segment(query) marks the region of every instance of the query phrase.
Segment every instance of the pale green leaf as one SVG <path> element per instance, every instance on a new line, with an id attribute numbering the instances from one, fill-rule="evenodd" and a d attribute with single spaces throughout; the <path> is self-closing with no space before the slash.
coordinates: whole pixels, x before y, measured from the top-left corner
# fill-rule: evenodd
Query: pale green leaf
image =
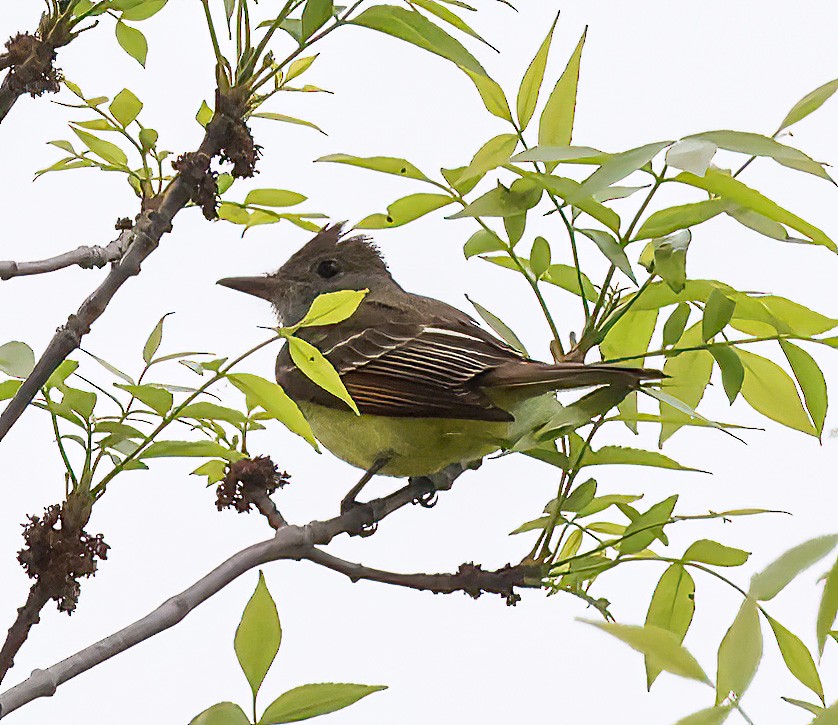
<path id="1" fill-rule="evenodd" d="M 737 349 L 733 346 L 723 345 L 713 345 L 708 348 L 720 368 L 723 387 L 731 405 L 740 393 L 744 381 L 745 371 Z"/>
<path id="2" fill-rule="evenodd" d="M 733 315 L 736 303 L 725 295 L 719 289 L 714 289 L 709 296 L 705 306 L 702 322 L 702 336 L 705 342 L 709 340 L 724 329 L 730 321 Z"/>
<path id="3" fill-rule="evenodd" d="M 374 686 L 345 683 L 318 683 L 300 686 L 288 691 L 281 695 L 269 705 L 259 721 L 259 725 L 273 725 L 300 721 L 340 710 L 351 705 L 370 694 L 386 689 L 386 686 Z"/>
<path id="4" fill-rule="evenodd" d="M 315 298 L 309 309 L 301 320 L 296 324 L 294 328 L 336 324 L 348 318 L 357 310 L 369 290 L 339 290 L 335 292 L 324 293 Z"/>
<path id="5" fill-rule="evenodd" d="M 577 228 L 577 231 L 581 233 L 593 241 L 610 262 L 627 276 L 633 283 L 638 284 L 630 263 L 624 250 L 613 236 L 601 230 Z"/>
<path id="6" fill-rule="evenodd" d="M 733 706 L 727 705 L 707 708 L 687 716 L 678 720 L 674 725 L 722 725 L 727 719 Z"/>
<path id="7" fill-rule="evenodd" d="M 169 313 L 161 317 L 153 329 L 144 346 L 142 353 L 142 357 L 146 364 L 150 364 L 162 342 L 163 324 Z"/>
<path id="8" fill-rule="evenodd" d="M 480 229 L 471 236 L 464 245 L 463 251 L 466 258 L 486 253 L 487 252 L 502 251 L 506 249 L 507 245 L 493 232 L 482 229 Z"/>
<path id="9" fill-rule="evenodd" d="M 143 103 L 129 89 L 122 89 L 116 96 L 110 104 L 109 109 L 114 118 L 125 128 L 136 119 L 143 107 Z"/>
<path id="10" fill-rule="evenodd" d="M 117 40 L 124 51 L 138 62 L 144 67 L 146 62 L 148 47 L 147 41 L 144 35 L 141 31 L 126 24 L 118 20 L 115 31 Z"/>
<path id="11" fill-rule="evenodd" d="M 252 114 L 252 117 L 255 117 L 309 127 L 321 133 L 326 134 L 321 128 L 312 122 L 283 114 L 271 112 L 257 112 Z M 325 159 L 317 159 L 321 161 Z"/>
<path id="12" fill-rule="evenodd" d="M 838 561 L 836 561 L 827 575 L 822 596 L 820 601 L 816 626 L 819 656 L 822 656 L 827 638 L 838 615 Z"/>
<path id="13" fill-rule="evenodd" d="M 424 193 L 415 193 L 397 200 L 388 206 L 386 214 L 373 214 L 363 219 L 355 225 L 355 229 L 379 229 L 399 227 L 440 208 L 452 204 L 455 200 L 446 194 Z"/>
<path id="14" fill-rule="evenodd" d="M 778 133 L 786 128 L 808 116 L 822 106 L 838 89 L 838 78 L 824 84 L 805 96 L 793 106 L 781 123 L 778 129 Z"/>
<path id="15" fill-rule="evenodd" d="M 700 539 L 690 545 L 681 558 L 682 560 L 702 563 L 717 566 L 740 566 L 748 560 L 750 553 L 740 549 L 729 547 L 708 539 Z"/>
<path id="16" fill-rule="evenodd" d="M 115 386 L 125 390 L 160 415 L 164 415 L 171 409 L 173 401 L 172 393 L 161 387 L 149 384 L 140 385 L 122 384 L 115 384 Z"/>
<path id="17" fill-rule="evenodd" d="M 634 236 L 632 241 L 660 237 L 682 229 L 686 229 L 704 222 L 727 210 L 728 204 L 720 199 L 711 199 L 704 201 L 671 207 L 657 211 L 646 220 Z"/>
<path id="18" fill-rule="evenodd" d="M 752 577 L 749 593 L 754 599 L 765 601 L 772 599 L 799 574 L 829 554 L 838 544 L 838 535 L 828 535 L 815 538 L 794 547 L 784 553 L 762 571 Z"/>
<path id="19" fill-rule="evenodd" d="M 693 656 L 682 646 L 676 635 L 659 627 L 649 626 L 644 627 L 596 621 L 579 620 L 598 628 L 616 637 L 643 654 L 660 669 L 685 678 L 692 679 L 709 684 L 709 679 Z"/>
<path id="20" fill-rule="evenodd" d="M 773 631 L 784 661 L 791 674 L 812 691 L 824 702 L 824 696 L 822 683 L 812 656 L 805 644 L 794 634 L 772 617 L 767 618 Z"/>
<path id="21" fill-rule="evenodd" d="M 31 373 L 35 365 L 35 358 L 33 350 L 23 342 L 13 341 L 0 345 L 0 372 L 4 373 L 12 377 L 25 378 Z"/>
<path id="22" fill-rule="evenodd" d="M 586 179 L 582 183 L 577 193 L 581 197 L 589 196 L 602 190 L 619 181 L 645 166 L 666 147 L 670 145 L 672 141 L 663 141 L 649 144 L 620 153 L 614 154 Z"/>
<path id="23" fill-rule="evenodd" d="M 682 302 L 677 305 L 665 322 L 662 332 L 662 341 L 664 346 L 673 346 L 679 341 L 685 330 L 690 316 L 690 306 L 686 303 Z"/>
<path id="24" fill-rule="evenodd" d="M 518 137 L 514 134 L 501 134 L 491 139 L 482 146 L 477 152 L 470 163 L 459 176 L 457 182 L 461 184 L 476 177 L 481 178 L 489 171 L 508 162 L 518 143 Z"/>
<path id="25" fill-rule="evenodd" d="M 140 459 L 171 457 L 195 457 L 222 458 L 229 461 L 241 460 L 245 456 L 237 451 L 232 450 L 213 441 L 206 440 L 186 441 L 165 440 L 152 442 L 139 456 Z"/>
<path id="26" fill-rule="evenodd" d="M 474 84 L 486 108 L 492 115 L 511 122 L 512 118 L 508 102 L 501 86 L 483 72 L 477 73 L 463 67 L 462 70 L 467 74 Z"/>
<path id="27" fill-rule="evenodd" d="M 118 166 L 127 166 L 127 157 L 124 151 L 118 146 L 108 141 L 101 139 L 94 135 L 73 127 L 73 131 L 85 145 L 95 154 L 109 163 Z"/>
<path id="28" fill-rule="evenodd" d="M 743 602 L 737 615 L 721 642 L 718 652 L 718 664 L 716 690 L 716 705 L 720 704 L 732 694 L 740 698 L 750 684 L 755 674 L 762 656 L 762 637 L 756 601 L 748 596 Z"/>
<path id="29" fill-rule="evenodd" d="M 318 162 L 328 162 L 346 164 L 384 173 L 422 181 L 430 181 L 427 176 L 412 164 L 404 159 L 399 158 L 378 156 L 374 157 L 358 157 L 345 154 L 331 154 L 317 159 Z"/>
<path id="30" fill-rule="evenodd" d="M 571 142 L 575 115 L 581 56 L 585 41 L 586 33 L 583 33 L 563 72 L 551 93 L 542 112 L 539 123 L 538 146 L 568 146 Z"/>
<path id="31" fill-rule="evenodd" d="M 235 634 L 234 647 L 237 658 L 255 697 L 280 647 L 282 635 L 280 623 L 275 604 L 267 587 L 263 573 L 260 570 L 257 586 L 245 608 Z"/>
<path id="32" fill-rule="evenodd" d="M 189 725 L 249 725 L 250 721 L 239 705 L 231 702 L 222 702 L 216 704 L 205 710 L 190 721 Z"/>
<path id="33" fill-rule="evenodd" d="M 307 0 L 303 10 L 301 19 L 302 20 L 300 41 L 304 41 L 311 37 L 315 32 L 327 22 L 332 15 L 334 10 L 332 0 Z"/>
<path id="34" fill-rule="evenodd" d="M 255 189 L 248 192 L 244 202 L 245 205 L 252 205 L 274 207 L 285 207 L 299 204 L 307 200 L 306 196 L 293 191 L 278 189 Z"/>
<path id="35" fill-rule="evenodd" d="M 822 434 L 828 405 L 827 388 L 826 382 L 822 371 L 812 356 L 804 350 L 787 340 L 780 340 L 780 345 L 790 365 L 802 392 L 807 409 L 819 438 Z"/>
<path id="36" fill-rule="evenodd" d="M 523 355 L 527 356 L 528 354 L 523 344 L 517 336 L 502 320 L 478 303 L 467 296 L 467 298 L 487 325 L 496 333 L 511 347 Z"/>

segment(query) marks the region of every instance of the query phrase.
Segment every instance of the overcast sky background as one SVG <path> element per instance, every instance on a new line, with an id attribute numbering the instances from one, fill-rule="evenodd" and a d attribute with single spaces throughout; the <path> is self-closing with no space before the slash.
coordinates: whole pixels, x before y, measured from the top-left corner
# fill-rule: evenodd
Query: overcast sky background
<path id="1" fill-rule="evenodd" d="M 514 609 L 495 598 L 442 597 L 366 582 L 353 585 L 335 573 L 291 561 L 264 567 L 285 631 L 280 655 L 264 686 L 263 706 L 285 689 L 308 682 L 347 681 L 391 686 L 329 719 L 338 723 L 668 723 L 712 703 L 713 692 L 701 685 L 663 674 L 648 695 L 640 655 L 575 619 L 595 615 L 574 597 L 528 592 Z M 797 99 L 838 74 L 838 7 L 832 2 L 620 2 L 520 2 L 521 12 L 484 0 L 473 25 L 502 50 L 499 56 L 474 42 L 469 45 L 514 102 L 518 82 L 558 8 L 562 10 L 546 83 L 555 81 L 586 24 L 590 29 L 583 59 L 574 142 L 613 151 L 720 127 L 770 133 Z M 311 161 L 328 153 L 405 156 L 428 173 L 466 163 L 483 142 L 506 129 L 486 112 L 467 78 L 443 60 L 370 31 L 348 28 L 328 38 L 306 80 L 336 92 L 278 98 L 269 110 L 310 118 L 330 134 L 255 119 L 252 130 L 265 151 L 258 178 L 240 188 L 291 188 L 310 197 L 302 208 L 356 221 L 408 193 L 425 190 L 416 183 Z M 132 622 L 236 552 L 271 533 L 260 517 L 215 512 L 213 494 L 182 464 L 159 462 L 149 472 L 121 475 L 95 512 L 88 530 L 103 533 L 112 548 L 96 579 L 84 582 L 80 606 L 70 620 L 50 606 L 16 661 L 9 685 Z M 663 451 L 687 465 L 712 469 L 713 476 L 622 467 L 596 469 L 601 492 L 645 492 L 648 505 L 677 491 L 682 514 L 741 507 L 784 508 L 795 515 L 685 524 L 673 532 L 670 550 L 677 556 L 689 540 L 703 536 L 756 552 L 747 566 L 729 573 L 739 584 L 795 543 L 836 529 L 836 439 L 815 440 L 767 421 L 739 402 L 730 410 L 718 381 L 707 397 L 706 414 L 767 429 L 746 433 L 747 447 L 715 431 L 682 430 Z M 177 216 L 174 231 L 119 294 L 83 345 L 128 372 L 139 370 L 143 341 L 160 316 L 170 311 L 162 350 L 195 349 L 233 356 L 258 342 L 272 320 L 267 305 L 213 285 L 222 276 L 272 271 L 310 235 L 287 224 L 253 229 L 244 239 L 227 223 L 208 224 L 192 209 Z M 61 687 L 57 695 L 14 713 L 9 723 L 183 723 L 218 700 L 249 701 L 249 690 L 232 653 L 232 638 L 241 611 L 256 582 L 255 570 L 234 583 L 174 628 Z M 368 565 L 404 571 L 448 571 L 469 560 L 492 567 L 519 560 L 533 541 L 506 535 L 555 495 L 556 471 L 511 455 L 462 478 L 432 511 L 410 506 L 387 519 L 373 538 L 335 541 L 330 551 Z M 25 98 L 1 126 L 3 258 L 34 259 L 112 240 L 114 219 L 137 213 L 134 196 L 122 178 L 87 170 L 48 175 L 33 185 L 32 173 L 59 158 L 47 140 L 70 137 L 66 122 L 83 116 L 44 100 Z M 141 26 L 151 44 L 146 71 L 118 49 L 109 20 L 60 52 L 59 66 L 90 95 L 113 95 L 127 85 L 145 102 L 144 121 L 161 131 L 162 146 L 178 152 L 196 147 L 202 133 L 193 116 L 212 88 L 210 48 L 198 3 L 172 0 L 163 12 Z M 478 260 L 464 261 L 461 249 L 474 224 L 435 216 L 376 236 L 396 278 L 406 287 L 468 309 L 465 292 L 511 323 L 535 355 L 547 359 L 547 332 L 522 280 Z M 696 229 L 689 259 L 690 276 L 716 278 L 742 289 L 782 293 L 828 315 L 838 316 L 835 288 L 838 260 L 823 248 L 781 245 L 718 218 Z M 61 498 L 64 478 L 45 415 L 31 409 L 0 446 L 4 496 L 0 508 L 0 629 L 5 630 L 30 586 L 14 559 L 24 518 Z M 23 339 L 38 352 L 106 272 L 69 270 L 0 284 L 0 341 Z M 294 523 L 331 516 L 358 472 L 275 427 L 251 444 L 293 474 L 293 485 L 278 496 L 282 512 Z M 837 238 L 836 189 L 824 182 L 759 160 L 742 179 Z M 756 723 L 805 723 L 807 715 L 778 697 L 814 698 L 785 670 L 769 630 L 765 631 L 765 665 L 742 703 Z M 697 613 L 686 643 L 707 671 L 714 671 L 716 649 L 741 600 L 723 584 L 697 573 Z M 619 621 L 640 624 L 662 565 L 643 564 L 601 577 L 591 593 L 608 598 Z M 812 646 L 822 564 L 769 604 L 768 611 Z M 821 161 L 838 161 L 838 101 L 834 100 L 793 129 L 792 143 Z M 0 9 L 0 36 L 35 27 L 42 4 L 30 0 Z M 548 292 L 563 331 L 580 328 L 577 300 L 557 289 Z M 838 670 L 833 642 L 822 669 L 828 701 L 838 699 Z M 600 440 L 654 448 L 656 430 L 636 438 L 616 428 Z M 249 360 L 246 369 L 270 377 L 274 351 Z M 830 384 L 836 380 L 835 355 L 817 348 Z M 600 276 L 605 268 L 590 244 L 584 252 Z M 166 382 L 191 380 L 176 364 Z M 697 200 L 669 193 L 655 203 Z M 371 490 L 384 493 L 396 483 L 385 478 Z M 549 219 L 539 229 L 563 240 Z M 836 413 L 828 414 L 826 430 L 838 427 Z M 561 241 L 553 252 L 569 262 Z"/>

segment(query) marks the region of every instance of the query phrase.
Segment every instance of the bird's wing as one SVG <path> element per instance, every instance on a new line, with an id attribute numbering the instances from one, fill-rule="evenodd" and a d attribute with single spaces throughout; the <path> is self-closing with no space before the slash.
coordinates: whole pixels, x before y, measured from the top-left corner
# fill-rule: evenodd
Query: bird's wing
<path id="1" fill-rule="evenodd" d="M 307 330 L 309 341 L 316 345 L 336 369 L 348 391 L 362 413 L 382 416 L 454 418 L 493 421 L 507 421 L 513 418 L 508 412 L 494 405 L 474 380 L 479 376 L 512 360 L 522 361 L 520 354 L 482 329 L 464 313 L 437 315 L 425 324 L 411 322 L 396 314 L 389 316 L 382 311 L 371 310 L 375 325 L 366 325 L 361 317 L 353 327 L 337 331 L 335 326 Z M 287 350 L 283 350 L 277 362 L 277 378 L 292 397 L 338 408 L 345 405 L 307 379 L 292 364 Z"/>

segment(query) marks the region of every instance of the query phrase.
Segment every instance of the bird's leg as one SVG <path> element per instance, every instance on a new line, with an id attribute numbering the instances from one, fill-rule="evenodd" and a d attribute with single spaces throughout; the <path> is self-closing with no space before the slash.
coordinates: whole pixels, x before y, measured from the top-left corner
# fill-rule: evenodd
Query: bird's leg
<path id="1" fill-rule="evenodd" d="M 393 454 L 386 454 L 377 459 L 369 469 L 364 473 L 360 479 L 349 491 L 344 497 L 341 502 L 341 512 L 344 513 L 353 507 L 358 505 L 357 498 L 361 491 L 378 472 L 392 460 Z"/>

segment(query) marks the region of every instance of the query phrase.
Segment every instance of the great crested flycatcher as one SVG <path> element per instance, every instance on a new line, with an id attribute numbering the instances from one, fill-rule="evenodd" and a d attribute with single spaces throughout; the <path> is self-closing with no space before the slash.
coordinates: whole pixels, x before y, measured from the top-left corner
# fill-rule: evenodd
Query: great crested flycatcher
<path id="1" fill-rule="evenodd" d="M 365 237 L 344 238 L 340 224 L 325 227 L 276 272 L 265 276 L 224 278 L 221 285 L 265 299 L 273 305 L 282 325 L 290 325 L 300 320 L 319 294 L 341 290 L 370 290 L 354 314 L 336 325 L 301 328 L 296 334 L 317 347 L 333 365 L 362 415 L 356 416 L 344 403 L 311 381 L 292 362 L 287 345 L 278 353 L 275 379 L 301 408 L 319 441 L 336 456 L 361 469 L 398 477 L 432 475 L 453 463 L 469 464 L 503 447 L 515 425 L 516 413 L 538 396 L 565 389 L 609 385 L 628 393 L 643 381 L 663 377 L 657 370 L 568 362 L 549 364 L 530 359 L 480 327 L 470 316 L 441 301 L 407 292 L 394 280 L 376 247 Z"/>

